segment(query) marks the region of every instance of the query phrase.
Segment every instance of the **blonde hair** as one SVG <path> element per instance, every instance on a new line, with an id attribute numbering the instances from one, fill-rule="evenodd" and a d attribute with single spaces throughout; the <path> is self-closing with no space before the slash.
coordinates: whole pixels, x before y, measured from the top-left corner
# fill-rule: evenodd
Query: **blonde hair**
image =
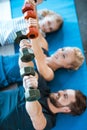
<path id="1" fill-rule="evenodd" d="M 38 13 L 39 14 L 44 17 L 48 16 L 53 17 L 53 20 L 54 18 L 59 25 L 59 21 L 60 22 L 60 26 L 58 26 L 58 28 L 56 29 L 58 29 L 62 26 L 63 22 L 63 19 L 60 15 L 53 11 L 46 9 L 41 9 L 43 10 L 39 10 Z"/>
<path id="2" fill-rule="evenodd" d="M 71 65 L 73 70 L 77 70 L 83 63 L 84 61 L 84 57 L 80 49 L 76 47 L 73 47 L 75 54 L 75 59 L 72 63 Z"/>

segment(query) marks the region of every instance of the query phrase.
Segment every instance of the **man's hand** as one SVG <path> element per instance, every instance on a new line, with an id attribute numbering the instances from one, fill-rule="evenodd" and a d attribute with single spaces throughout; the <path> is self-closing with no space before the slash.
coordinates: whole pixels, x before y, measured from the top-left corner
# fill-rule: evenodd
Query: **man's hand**
<path id="1" fill-rule="evenodd" d="M 36 101 L 30 101 L 32 102 L 26 101 L 26 107 L 25 105 L 26 109 L 26 110 L 31 119 L 33 126 L 35 129 L 36 130 L 42 130 L 46 127 L 46 123 L 47 123 L 46 119 L 42 111 L 42 107 L 40 103 L 39 104 L 38 100 L 34 100 Z M 28 89 L 30 87 L 37 88 L 38 84 L 37 78 L 35 76 L 29 75 L 31 76 L 24 76 L 23 81 L 23 85 L 25 89 Z"/>
<path id="2" fill-rule="evenodd" d="M 31 75 L 29 76 L 24 76 L 23 81 L 23 85 L 25 89 L 27 89 L 31 87 L 33 88 L 37 88 L 38 86 L 38 82 L 36 77 Z"/>

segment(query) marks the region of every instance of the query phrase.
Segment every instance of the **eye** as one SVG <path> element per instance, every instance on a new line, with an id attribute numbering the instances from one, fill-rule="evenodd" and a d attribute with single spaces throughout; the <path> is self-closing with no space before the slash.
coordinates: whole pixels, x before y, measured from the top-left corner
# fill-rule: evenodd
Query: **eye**
<path id="1" fill-rule="evenodd" d="M 50 27 L 49 30 L 52 31 L 54 30 Z"/>
<path id="2" fill-rule="evenodd" d="M 60 93 L 57 93 L 57 101 L 60 97 Z"/>
<path id="3" fill-rule="evenodd" d="M 64 51 L 64 48 L 62 48 L 62 51 Z"/>
<path id="4" fill-rule="evenodd" d="M 67 99 L 68 97 L 68 95 L 66 94 L 64 94 L 64 98 Z"/>
<path id="5" fill-rule="evenodd" d="M 55 55 L 55 58 L 58 59 L 58 57 L 59 56 Z"/>
<path id="6" fill-rule="evenodd" d="M 63 57 L 65 60 L 65 55 L 63 53 Z"/>
<path id="7" fill-rule="evenodd" d="M 50 23 L 52 22 L 48 21 L 48 25 L 52 24 Z"/>

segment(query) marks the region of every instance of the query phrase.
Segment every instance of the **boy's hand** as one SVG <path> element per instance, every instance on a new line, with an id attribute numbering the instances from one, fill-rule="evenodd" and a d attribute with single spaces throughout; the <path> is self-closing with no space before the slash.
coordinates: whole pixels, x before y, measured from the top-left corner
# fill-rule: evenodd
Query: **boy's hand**
<path id="1" fill-rule="evenodd" d="M 37 26 L 38 25 L 37 20 L 38 19 L 33 18 L 29 18 L 27 21 L 27 23 L 29 27 L 33 26 Z"/>

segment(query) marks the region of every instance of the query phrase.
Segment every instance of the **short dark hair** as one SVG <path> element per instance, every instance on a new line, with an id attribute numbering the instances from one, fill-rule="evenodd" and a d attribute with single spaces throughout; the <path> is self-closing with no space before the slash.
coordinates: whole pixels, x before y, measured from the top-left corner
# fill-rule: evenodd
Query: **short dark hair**
<path id="1" fill-rule="evenodd" d="M 87 106 L 86 103 L 86 99 L 87 101 L 86 97 L 81 91 L 77 90 L 76 89 L 75 94 L 76 101 L 70 104 L 69 106 L 71 110 L 70 114 L 71 113 L 73 115 L 78 115 L 82 114 L 85 110 Z"/>

